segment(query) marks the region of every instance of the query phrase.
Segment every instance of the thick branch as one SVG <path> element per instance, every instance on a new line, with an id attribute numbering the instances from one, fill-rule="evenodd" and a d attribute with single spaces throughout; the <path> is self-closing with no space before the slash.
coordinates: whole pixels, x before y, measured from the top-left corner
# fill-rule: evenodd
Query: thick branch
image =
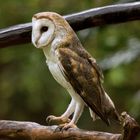
<path id="1" fill-rule="evenodd" d="M 79 140 L 77 139 L 84 140 L 104 140 L 108 139 L 109 140 L 113 140 L 120 137 L 120 135 L 119 134 L 115 134 L 115 135 L 107 133 L 99 132 L 93 132 L 85 131 L 77 129 L 72 129 L 67 131 L 59 132 L 55 132 L 55 130 L 57 126 L 43 126 L 33 122 L 26 122 L 8 121 L 0 121 L 0 140 L 9 140 L 13 139 L 20 140 L 30 140 L 34 139 L 39 140 L 64 140 L 62 139 L 69 140 Z"/>
<path id="2" fill-rule="evenodd" d="M 125 22 L 135 20 L 139 20 L 140 18 L 140 2 L 138 2 L 134 3 L 122 4 L 108 6 L 97 8 L 92 9 L 74 14 L 69 15 L 64 17 L 69 23 L 75 31 L 76 31 L 87 28 L 104 25 L 107 24 L 113 24 Z M 8 28 L 0 30 L 0 47 L 5 47 L 7 46 L 20 44 L 27 43 L 31 42 L 31 23 L 25 23 L 27 24 L 23 24 L 12 26 Z"/>
<path id="3" fill-rule="evenodd" d="M 55 131 L 57 126 L 43 126 L 36 123 L 30 122 L 24 122 L 10 121 L 6 121 L 4 120 L 0 121 L 0 140 L 14 140 L 12 139 L 19 140 L 64 140 L 62 139 L 69 140 L 121 140 L 119 139 L 128 140 L 135 140 L 138 134 L 140 129 L 138 125 L 135 120 L 125 113 L 124 112 L 122 116 L 123 124 L 123 134 L 115 134 L 103 132 L 91 131 L 86 131 L 78 129 L 70 129 L 67 131 L 59 132 L 61 131 Z"/>

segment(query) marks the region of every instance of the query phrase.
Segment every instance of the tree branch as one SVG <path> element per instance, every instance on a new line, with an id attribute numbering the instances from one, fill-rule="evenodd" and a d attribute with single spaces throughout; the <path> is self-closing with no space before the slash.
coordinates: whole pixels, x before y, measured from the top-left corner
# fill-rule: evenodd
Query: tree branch
<path id="1" fill-rule="evenodd" d="M 82 29 L 98 26 L 101 26 L 107 24 L 114 24 L 119 23 L 136 20 L 140 20 L 140 2 L 134 2 L 136 3 L 120 4 L 114 5 L 97 8 L 92 9 L 74 14 L 68 15 L 63 17 L 69 22 L 69 23 L 75 31 L 78 31 Z M 2 29 L 0 31 L 0 48 L 5 47 L 13 45 L 22 44 L 31 42 L 31 23 L 27 23 L 25 24 L 21 24 L 9 27 L 10 28 Z"/>
<path id="2" fill-rule="evenodd" d="M 76 128 L 74 129 L 70 129 L 67 131 L 62 131 L 64 132 L 59 131 L 55 131 L 57 126 L 43 126 L 39 124 L 32 122 L 25 122 L 11 121 L 1 120 L 0 123 L 0 140 L 43 140 L 80 140 L 121 140 L 119 139 L 126 140 L 135 140 L 135 139 L 140 131 L 140 128 L 136 121 L 127 114 L 126 113 L 122 113 L 123 130 L 122 134 L 115 134 L 103 132 L 93 131 L 87 131 Z"/>

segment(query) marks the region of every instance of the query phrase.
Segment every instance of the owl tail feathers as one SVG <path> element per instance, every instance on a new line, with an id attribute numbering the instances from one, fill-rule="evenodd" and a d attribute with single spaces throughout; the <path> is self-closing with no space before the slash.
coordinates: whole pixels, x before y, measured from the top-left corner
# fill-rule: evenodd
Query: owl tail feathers
<path id="1" fill-rule="evenodd" d="M 109 115 L 109 119 L 112 120 L 114 120 L 118 122 L 119 124 L 121 120 L 120 117 L 119 113 L 116 111 L 116 109 L 115 109 L 111 111 L 110 111 Z"/>
<path id="2" fill-rule="evenodd" d="M 108 125 L 106 126 L 110 126 L 110 120 L 107 118 L 103 119 L 102 117 L 102 120 Z"/>
<path id="3" fill-rule="evenodd" d="M 108 115 L 104 115 L 98 112 L 94 113 L 96 112 L 92 111 L 93 110 L 89 108 L 90 114 L 93 120 L 94 121 L 98 119 L 100 119 L 104 121 L 108 126 L 110 125 L 110 121 L 107 116 Z M 97 116 L 97 114 L 98 114 L 98 115 Z M 100 116 L 100 117 L 99 118 L 99 116 Z"/>
<path id="4" fill-rule="evenodd" d="M 109 126 L 113 120 L 114 123 L 114 121 L 118 124 L 120 124 L 120 117 L 118 113 L 115 108 L 111 111 L 107 113 L 109 114 L 106 114 L 103 120 L 103 118 L 101 119 Z"/>
<path id="5" fill-rule="evenodd" d="M 102 117 L 102 115 L 100 115 L 100 118 L 109 126 L 113 120 L 114 123 L 114 121 L 118 123 L 119 124 L 120 124 L 120 120 L 121 121 L 119 113 L 117 111 L 114 106 L 111 106 L 111 107 L 103 111 L 104 112 Z"/>
<path id="6" fill-rule="evenodd" d="M 103 113 L 105 117 L 106 119 L 107 117 L 107 121 L 108 119 L 110 123 L 110 120 L 115 120 L 116 122 L 120 122 L 120 116 L 115 107 L 114 103 L 113 102 L 105 91 L 104 90 L 105 96 L 103 97 L 105 97 L 103 101 L 105 101 L 103 103 L 104 105 L 102 107 L 104 113 Z"/>
<path id="7" fill-rule="evenodd" d="M 89 109 L 91 117 L 92 117 L 93 121 L 98 120 L 96 119 L 101 119 L 108 125 L 106 126 L 110 126 L 111 122 L 110 121 L 112 120 L 118 122 L 116 123 L 120 123 L 120 117 L 118 113 L 115 109 L 109 113 L 107 114 L 103 114 L 105 115 L 101 117 L 100 115 L 100 117 L 90 109 Z"/>

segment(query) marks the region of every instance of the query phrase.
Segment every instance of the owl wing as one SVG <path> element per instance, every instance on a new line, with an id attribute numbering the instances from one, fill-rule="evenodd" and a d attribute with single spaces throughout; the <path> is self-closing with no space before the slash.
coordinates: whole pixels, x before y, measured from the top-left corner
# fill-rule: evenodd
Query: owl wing
<path id="1" fill-rule="evenodd" d="M 105 95 L 104 91 L 102 87 L 101 82 L 103 78 L 102 72 L 100 70 L 94 58 L 92 58 L 89 54 L 82 46 L 78 45 L 73 47 L 73 46 L 68 44 L 65 46 L 59 47 L 58 52 L 59 56 L 59 60 L 63 68 L 63 72 L 65 76 L 65 77 L 72 86 L 76 92 L 76 93 L 80 95 L 81 97 L 90 108 L 104 121 L 108 124 L 109 124 L 109 122 L 104 110 L 103 111 L 102 104 L 102 100 Z"/>

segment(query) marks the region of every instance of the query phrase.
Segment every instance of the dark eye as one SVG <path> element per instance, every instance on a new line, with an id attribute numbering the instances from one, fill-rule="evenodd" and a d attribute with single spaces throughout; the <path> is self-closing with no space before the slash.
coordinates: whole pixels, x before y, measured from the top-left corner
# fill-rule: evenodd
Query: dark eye
<path id="1" fill-rule="evenodd" d="M 47 26 L 43 26 L 40 31 L 42 32 L 46 32 L 48 29 L 48 27 Z"/>

